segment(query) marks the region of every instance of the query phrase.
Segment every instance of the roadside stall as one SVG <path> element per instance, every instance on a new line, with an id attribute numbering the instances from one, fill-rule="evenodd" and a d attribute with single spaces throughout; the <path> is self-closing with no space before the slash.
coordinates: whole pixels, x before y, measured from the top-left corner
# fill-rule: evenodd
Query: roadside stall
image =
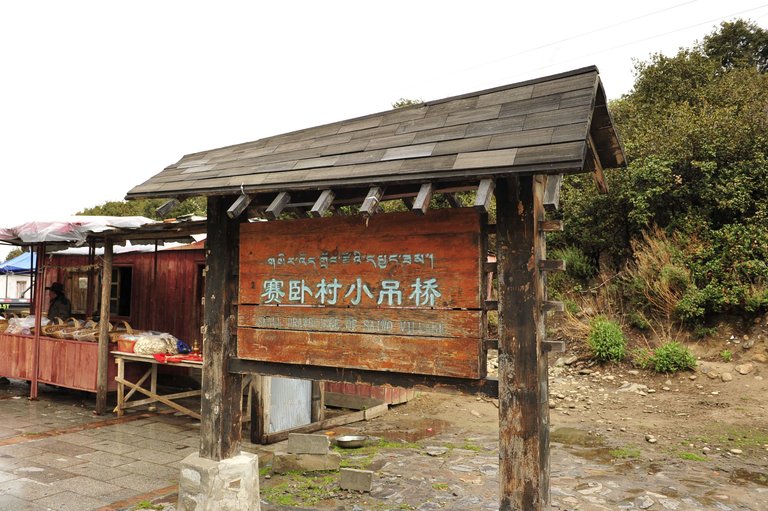
<path id="1" fill-rule="evenodd" d="M 134 311 L 148 311 L 155 305 L 181 303 L 154 300 L 139 306 L 140 296 L 152 295 L 164 298 L 156 290 L 161 289 L 165 292 L 180 291 L 164 282 L 162 275 L 178 275 L 177 267 L 167 272 L 159 271 L 158 248 L 167 240 L 193 241 L 192 235 L 205 233 L 205 223 L 198 221 L 174 222 L 155 222 L 145 217 L 83 217 L 45 222 L 30 222 L 11 228 L 0 229 L 0 242 L 29 247 L 36 254 L 36 263 L 32 271 L 33 290 L 30 316 L 10 317 L 0 324 L 0 376 L 31 381 L 30 397 L 36 399 L 40 382 L 97 394 L 96 413 L 106 412 L 106 392 L 118 390 L 117 369 L 113 352 L 118 350 L 118 343 L 136 335 L 139 328 L 143 331 L 162 326 L 136 314 L 138 321 L 133 325 L 129 324 L 131 303 L 135 301 Z M 147 278 L 127 279 L 128 272 L 113 268 L 113 246 L 126 243 L 154 245 L 154 256 L 148 254 L 150 273 Z M 45 292 L 55 281 L 67 292 L 73 309 L 71 317 L 61 320 L 50 320 L 45 316 L 48 306 Z M 54 255 L 56 251 L 74 246 L 87 247 L 87 253 L 77 259 Z M 166 318 L 171 319 L 184 312 L 190 314 L 190 308 L 186 302 L 182 307 L 162 307 Z M 198 328 L 200 311 L 191 315 L 195 318 L 187 331 Z M 200 262 L 192 261 L 194 275 L 203 274 Z M 141 368 L 129 365 L 125 371 L 138 374 Z M 136 298 L 131 299 L 131 289 L 140 289 L 143 293 L 132 293 Z M 185 298 L 191 303 L 196 299 L 194 295 Z"/>

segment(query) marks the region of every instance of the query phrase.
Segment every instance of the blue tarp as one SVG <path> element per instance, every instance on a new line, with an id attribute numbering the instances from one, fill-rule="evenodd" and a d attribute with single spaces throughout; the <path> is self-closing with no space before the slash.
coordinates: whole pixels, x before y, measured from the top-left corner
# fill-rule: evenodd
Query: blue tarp
<path id="1" fill-rule="evenodd" d="M 20 255 L 6 262 L 0 263 L 0 274 L 3 274 L 11 272 L 15 274 L 29 274 L 31 268 L 34 269 L 35 265 L 35 258 L 33 253 L 25 252 Z"/>

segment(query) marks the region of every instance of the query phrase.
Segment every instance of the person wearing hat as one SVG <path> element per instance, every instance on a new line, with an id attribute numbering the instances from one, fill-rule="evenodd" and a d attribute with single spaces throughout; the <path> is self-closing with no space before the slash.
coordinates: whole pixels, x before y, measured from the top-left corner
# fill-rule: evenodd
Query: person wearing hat
<path id="1" fill-rule="evenodd" d="M 64 286 L 59 282 L 54 282 L 48 287 L 45 288 L 51 292 L 51 299 L 48 310 L 47 316 L 50 321 L 57 317 L 65 320 L 71 317 L 71 304 L 68 298 L 64 294 Z"/>

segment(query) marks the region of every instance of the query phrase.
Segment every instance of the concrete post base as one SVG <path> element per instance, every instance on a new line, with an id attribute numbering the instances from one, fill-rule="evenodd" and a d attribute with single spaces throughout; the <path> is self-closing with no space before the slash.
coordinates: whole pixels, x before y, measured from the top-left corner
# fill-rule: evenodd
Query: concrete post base
<path id="1" fill-rule="evenodd" d="M 243 453 L 219 462 L 200 457 L 198 453 L 193 453 L 181 461 L 181 472 L 177 507 L 177 511 L 260 511 L 259 472 L 258 457 L 250 453 Z"/>

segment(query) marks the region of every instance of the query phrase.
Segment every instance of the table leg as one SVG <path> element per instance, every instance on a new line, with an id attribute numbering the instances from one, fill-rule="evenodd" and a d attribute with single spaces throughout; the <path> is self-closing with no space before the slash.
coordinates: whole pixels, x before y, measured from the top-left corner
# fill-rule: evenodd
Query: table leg
<path id="1" fill-rule="evenodd" d="M 123 383 L 120 383 L 125 380 L 124 361 L 122 358 L 116 357 L 117 369 L 118 382 L 117 387 L 117 405 L 116 409 L 118 417 L 123 416 L 124 412 L 124 393 L 125 387 Z"/>
<path id="2" fill-rule="evenodd" d="M 150 390 L 153 396 L 157 395 L 157 364 L 151 364 L 151 371 L 152 369 L 150 384 Z M 153 412 L 157 411 L 157 405 L 153 403 L 153 404 L 148 405 L 148 411 Z"/>

